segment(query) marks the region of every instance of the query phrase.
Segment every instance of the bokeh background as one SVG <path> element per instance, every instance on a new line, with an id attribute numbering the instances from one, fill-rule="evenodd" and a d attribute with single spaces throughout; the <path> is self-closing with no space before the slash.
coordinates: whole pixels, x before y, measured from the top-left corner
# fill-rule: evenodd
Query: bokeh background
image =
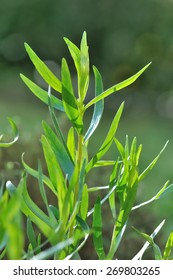
<path id="1" fill-rule="evenodd" d="M 51 68 L 59 76 L 59 66 L 64 55 L 69 60 L 75 77 L 74 69 L 66 46 L 62 37 L 67 37 L 75 43 L 79 44 L 83 31 L 87 31 L 91 65 L 96 65 L 102 74 L 105 88 L 110 86 L 127 78 L 135 73 L 152 60 L 152 64 L 146 72 L 139 78 L 135 84 L 107 99 L 103 123 L 98 129 L 92 146 L 94 151 L 103 139 L 107 131 L 112 116 L 122 101 L 126 102 L 125 108 L 118 132 L 119 137 L 123 142 L 127 133 L 131 141 L 135 135 L 140 143 L 144 144 L 140 164 L 141 171 L 145 168 L 161 149 L 169 138 L 169 144 L 157 165 L 141 185 L 137 202 L 151 197 L 169 179 L 173 183 L 173 15 L 173 1 L 169 0 L 90 0 L 86 1 L 78 0 L 69 1 L 65 0 L 0 0 L 0 130 L 6 139 L 12 138 L 7 117 L 12 117 L 17 123 L 20 133 L 20 139 L 16 146 L 6 150 L 0 149 L 0 176 L 1 180 L 11 179 L 18 182 L 22 169 L 21 162 L 21 154 L 25 151 L 27 162 L 33 166 L 37 166 L 37 158 L 43 158 L 39 141 L 41 132 L 41 120 L 49 120 L 47 108 L 33 96 L 21 81 L 18 73 L 23 73 L 44 87 L 26 53 L 24 47 L 24 42 L 28 43 L 36 52 Z M 166 222 L 158 240 L 163 247 L 170 231 L 173 229 L 173 195 L 143 208 L 132 217 L 133 224 L 150 234 L 162 220 L 166 218 Z M 136 233 L 129 233 L 125 239 L 119 257 L 125 259 L 132 255 L 132 251 L 136 252 Z M 84 258 L 92 258 L 90 250 L 84 249 Z M 63 126 L 67 123 L 61 114 L 60 119 Z M 93 96 L 92 86 L 88 98 L 89 99 Z M 109 232 L 105 232 L 105 236 L 109 239 Z M 98 178 L 92 178 L 96 183 Z"/>

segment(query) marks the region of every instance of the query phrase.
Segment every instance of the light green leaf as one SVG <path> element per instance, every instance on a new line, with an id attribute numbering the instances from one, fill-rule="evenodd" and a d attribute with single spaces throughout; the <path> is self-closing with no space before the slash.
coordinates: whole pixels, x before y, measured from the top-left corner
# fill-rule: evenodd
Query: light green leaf
<path id="1" fill-rule="evenodd" d="M 166 244 L 163 255 L 163 260 L 169 260 L 171 255 L 171 253 L 173 249 L 173 232 L 171 233 L 170 234 L 166 243 Z"/>
<path id="2" fill-rule="evenodd" d="M 103 113 L 104 107 L 104 101 L 103 99 L 96 103 L 95 102 L 94 111 L 90 125 L 86 133 L 84 138 L 85 142 L 89 139 L 96 129 L 99 124 L 100 121 Z M 103 92 L 103 85 L 102 78 L 97 68 L 95 67 L 93 67 L 95 78 L 95 96 L 97 96 Z"/>
<path id="3" fill-rule="evenodd" d="M 108 150 L 110 147 L 114 138 L 121 116 L 124 106 L 124 101 L 119 108 L 114 118 L 109 130 L 106 138 L 96 155 L 91 159 L 87 166 L 86 171 L 89 172 L 89 171 L 102 157 Z"/>
<path id="4" fill-rule="evenodd" d="M 75 140 L 74 129 L 72 126 L 69 130 L 67 140 L 67 146 L 70 153 L 71 157 L 75 163 L 75 153 L 76 149 L 75 144 Z"/>
<path id="5" fill-rule="evenodd" d="M 82 195 L 82 197 L 80 209 L 81 218 L 84 220 L 85 220 L 87 216 L 89 203 L 89 199 L 88 188 L 86 184 L 85 184 L 83 188 Z"/>
<path id="6" fill-rule="evenodd" d="M 36 97 L 38 98 L 46 104 L 48 104 L 48 92 L 44 90 L 37 85 L 29 79 L 22 74 L 20 74 L 20 76 L 23 81 Z M 56 109 L 61 111 L 64 112 L 64 109 L 63 104 L 61 100 L 54 96 L 51 96 L 51 100 L 52 106 Z"/>
<path id="7" fill-rule="evenodd" d="M 80 75 L 78 76 L 79 80 L 79 84 L 81 100 L 84 100 L 88 89 L 89 83 L 89 56 L 88 52 L 87 39 L 86 32 L 84 32 L 82 37 L 80 49 L 81 56 L 80 61 Z"/>
<path id="8" fill-rule="evenodd" d="M 141 260 L 143 255 L 150 244 L 148 241 L 147 241 L 138 253 L 134 256 L 132 260 Z M 156 236 L 163 226 L 165 222 L 165 220 L 163 220 L 157 227 L 150 236 L 153 240 L 155 236 Z"/>
<path id="9" fill-rule="evenodd" d="M 153 161 L 152 161 L 146 169 L 140 174 L 138 179 L 139 181 L 143 180 L 143 178 L 147 175 L 149 171 L 151 171 L 153 167 L 154 167 L 160 156 L 165 149 L 169 141 L 167 141 L 163 148 Z"/>
<path id="10" fill-rule="evenodd" d="M 16 125 L 14 121 L 10 118 L 8 118 L 8 120 L 10 124 L 14 134 L 14 138 L 11 142 L 5 143 L 0 143 L 0 147 L 9 147 L 11 146 L 18 140 L 19 136 L 18 130 Z M 2 134 L 0 140 L 1 140 L 3 136 Z"/>
<path id="11" fill-rule="evenodd" d="M 89 62 L 88 49 L 86 36 L 86 32 L 84 32 L 82 38 L 81 42 L 80 49 L 67 38 L 64 38 L 65 41 L 69 49 L 70 53 L 72 57 L 76 68 L 78 79 L 78 92 L 80 101 L 84 102 L 83 101 L 84 99 L 88 88 L 89 80 Z"/>
<path id="12" fill-rule="evenodd" d="M 152 247 L 154 252 L 155 260 L 162 260 L 162 255 L 159 247 L 154 241 L 152 237 L 147 234 L 144 233 L 140 231 L 133 227 L 134 230 L 149 243 Z"/>
<path id="13" fill-rule="evenodd" d="M 60 93 L 61 93 L 62 88 L 61 87 L 61 83 L 59 79 L 54 75 L 46 65 L 36 54 L 27 43 L 25 43 L 25 47 L 28 54 L 31 60 L 35 67 L 38 72 L 47 83 L 49 85 L 53 88 Z"/>
<path id="14" fill-rule="evenodd" d="M 97 198 L 94 206 L 93 221 L 92 227 L 93 231 L 93 240 L 95 249 L 100 260 L 104 260 L 105 258 L 105 254 L 103 246 L 102 228 L 102 224 L 101 207 L 100 199 L 98 196 Z"/>
<path id="15" fill-rule="evenodd" d="M 106 90 L 101 94 L 93 99 L 85 106 L 85 110 L 91 106 L 92 105 L 104 98 L 115 92 L 116 92 L 130 85 L 134 82 L 135 82 L 138 77 L 148 68 L 151 63 L 151 62 L 144 67 L 138 72 L 134 75 L 124 81 L 113 86 Z"/>

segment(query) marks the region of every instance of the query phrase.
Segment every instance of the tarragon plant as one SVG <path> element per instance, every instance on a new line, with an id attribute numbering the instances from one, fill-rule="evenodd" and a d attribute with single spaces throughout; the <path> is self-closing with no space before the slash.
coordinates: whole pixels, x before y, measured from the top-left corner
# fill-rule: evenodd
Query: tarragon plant
<path id="1" fill-rule="evenodd" d="M 38 160 L 38 169 L 34 169 L 27 164 L 23 154 L 22 161 L 25 171 L 17 188 L 8 180 L 7 189 L 11 195 L 20 195 L 20 209 L 27 218 L 27 234 L 29 241 L 28 247 L 20 258 L 27 259 L 44 259 L 48 258 L 61 259 L 80 259 L 80 250 L 91 234 L 93 238 L 93 244 L 99 259 L 111 259 L 116 258 L 116 252 L 120 244 L 128 222 L 130 213 L 138 208 L 162 197 L 173 190 L 173 185 L 168 185 L 168 181 L 153 198 L 136 206 L 136 196 L 140 183 L 153 168 L 167 144 L 163 148 L 160 152 L 144 171 L 140 171 L 139 161 L 143 145 L 138 145 L 135 137 L 131 144 L 127 136 L 123 145 L 115 136 L 124 107 L 124 101 L 120 106 L 115 115 L 103 142 L 96 152 L 92 155 L 89 147 L 90 141 L 94 137 L 94 133 L 100 123 L 103 115 L 105 98 L 130 85 L 149 67 L 150 63 L 129 78 L 107 89 L 104 89 L 102 78 L 98 69 L 94 66 L 92 67 L 95 83 L 95 88 L 92 99 L 87 102 L 87 96 L 90 79 L 90 67 L 86 32 L 84 31 L 79 48 L 67 38 L 64 39 L 74 63 L 77 75 L 77 93 L 75 90 L 68 64 L 64 57 L 61 63 L 61 78 L 56 77 L 43 61 L 36 54 L 29 45 L 25 43 L 26 50 L 37 71 L 47 84 L 47 90 L 43 89 L 21 73 L 21 78 L 34 95 L 48 106 L 53 127 L 44 121 L 42 122 L 43 132 L 41 139 L 41 143 L 48 172 L 43 171 L 42 164 Z M 102 224 L 102 206 L 106 202 L 109 206 L 113 222 L 112 235 L 108 251 L 104 247 L 104 238 Z M 87 183 L 91 170 L 103 169 L 108 166 L 112 169 L 106 186 L 98 186 Z M 27 175 L 37 178 L 39 190 L 46 210 L 41 209 L 31 198 L 28 192 Z M 153 232 L 151 237 L 137 230 L 135 231 L 148 241 L 135 258 L 141 258 L 147 247 L 151 245 L 156 249 L 153 239 L 162 227 L 163 221 Z M 60 111 L 64 113 L 69 121 L 70 127 L 66 136 L 62 131 L 58 118 Z M 86 111 L 92 107 L 93 113 L 89 127 L 85 126 L 84 118 Z M 120 155 L 110 160 L 106 158 L 106 154 L 112 145 Z M 163 258 L 171 258 L 172 234 L 166 246 Z M 47 187 L 56 198 L 56 203 L 52 205 L 46 193 Z M 90 200 L 93 196 L 93 192 L 97 193 L 94 207 L 90 207 Z M 92 218 L 92 225 L 89 227 L 88 218 Z M 104 190 L 104 197 L 101 190 Z M 44 242 L 41 240 L 44 235 Z"/>

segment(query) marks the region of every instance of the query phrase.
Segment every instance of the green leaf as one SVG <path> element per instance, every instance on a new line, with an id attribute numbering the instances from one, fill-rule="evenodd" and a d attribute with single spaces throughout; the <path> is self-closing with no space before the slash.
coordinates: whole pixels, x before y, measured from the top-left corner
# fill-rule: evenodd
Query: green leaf
<path id="1" fill-rule="evenodd" d="M 90 125 L 86 133 L 84 138 L 85 142 L 89 139 L 96 129 L 99 124 L 100 121 L 103 113 L 104 107 L 104 100 L 100 100 L 99 102 L 95 103 L 94 110 L 94 111 Z M 102 78 L 97 68 L 95 67 L 93 67 L 95 78 L 95 96 L 97 96 L 103 92 L 103 85 Z"/>
<path id="2" fill-rule="evenodd" d="M 120 119 L 124 106 L 124 101 L 119 108 L 114 118 L 110 128 L 109 130 L 106 138 L 96 155 L 92 158 L 88 164 L 87 168 L 86 169 L 87 172 L 97 163 L 108 150 L 110 147 L 114 138 L 114 136 L 118 127 L 118 126 Z"/>
<path id="3" fill-rule="evenodd" d="M 58 162 L 55 154 L 50 145 L 48 141 L 44 135 L 42 135 L 41 140 L 43 148 L 45 158 L 49 174 L 51 180 L 54 186 L 57 191 L 58 198 L 58 202 L 60 215 L 60 220 L 63 219 L 63 204 L 66 193 L 66 185 L 65 181 L 64 176 Z"/>
<path id="4" fill-rule="evenodd" d="M 34 230 L 32 224 L 32 223 L 29 216 L 27 218 L 27 235 L 30 243 L 31 243 L 33 251 L 37 246 L 37 242 Z"/>
<path id="5" fill-rule="evenodd" d="M 163 260 L 169 260 L 170 258 L 173 247 L 173 232 L 171 233 L 170 234 L 166 243 L 166 244 L 163 255 Z"/>
<path id="6" fill-rule="evenodd" d="M 86 32 L 84 32 L 82 38 L 80 48 L 81 57 L 80 60 L 80 75 L 78 76 L 79 80 L 80 95 L 82 100 L 84 100 L 88 89 L 89 83 L 89 57 L 88 50 L 87 39 Z"/>
<path id="7" fill-rule="evenodd" d="M 134 256 L 132 260 L 141 260 L 143 255 L 150 244 L 148 241 L 143 245 L 143 246 L 139 252 Z M 155 236 L 156 236 L 163 226 L 165 222 L 165 220 L 163 220 L 157 227 L 150 236 L 153 240 Z"/>
<path id="8" fill-rule="evenodd" d="M 44 203 L 45 203 L 46 208 L 51 222 L 51 224 L 55 226 L 56 228 L 57 224 L 57 221 L 49 207 L 48 202 L 47 196 L 46 193 L 44 186 L 43 180 L 43 176 L 42 169 L 40 161 L 38 163 L 38 168 L 39 176 L 38 180 L 40 193 Z"/>
<path id="9" fill-rule="evenodd" d="M 67 38 L 64 38 L 65 41 L 69 49 L 71 55 L 73 59 L 77 73 L 78 79 L 78 92 L 80 101 L 84 102 L 83 101 L 84 99 L 88 88 L 89 80 L 89 62 L 88 49 L 86 36 L 86 32 L 84 32 L 82 38 L 81 42 L 80 49 Z"/>
<path id="10" fill-rule="evenodd" d="M 39 173 L 38 171 L 33 169 L 26 164 L 24 160 L 24 153 L 22 156 L 22 163 L 24 167 L 28 174 L 29 174 L 39 180 Z M 57 191 L 51 181 L 47 176 L 43 174 L 42 177 L 43 182 L 47 185 L 54 194 L 57 195 Z"/>
<path id="11" fill-rule="evenodd" d="M 76 149 L 75 144 L 75 140 L 74 129 L 72 126 L 69 130 L 67 140 L 67 146 L 71 156 L 72 159 L 75 163 L 75 153 Z"/>
<path id="12" fill-rule="evenodd" d="M 38 98 L 46 104 L 48 105 L 48 92 L 44 90 L 37 85 L 29 79 L 28 78 L 21 74 L 20 75 L 20 76 L 23 81 L 36 97 Z M 63 104 L 61 100 L 54 96 L 51 96 L 51 100 L 52 106 L 56 109 L 61 111 L 64 112 L 64 109 Z"/>
<path id="13" fill-rule="evenodd" d="M 61 70 L 62 76 L 62 95 L 63 105 L 66 113 L 68 117 L 72 123 L 74 127 L 80 133 L 81 133 L 83 129 L 83 125 L 82 118 L 80 114 L 80 112 L 78 108 L 78 104 L 76 99 L 74 95 L 72 83 L 70 74 L 67 63 L 65 59 L 63 59 L 62 62 L 62 72 Z"/>
<path id="14" fill-rule="evenodd" d="M 114 166 L 112 172 L 110 176 L 109 183 L 109 189 L 112 189 L 116 183 L 117 178 L 118 162 L 119 161 L 117 161 Z M 113 218 L 115 219 L 116 217 L 116 212 L 115 197 L 115 192 L 113 192 L 109 197 L 109 203 Z"/>
<path id="15" fill-rule="evenodd" d="M 25 47 L 28 54 L 31 60 L 35 67 L 38 72 L 47 83 L 49 85 L 57 91 L 61 93 L 62 88 L 61 87 L 61 83 L 59 79 L 54 75 L 46 65 L 36 54 L 27 43 L 25 43 Z"/>
<path id="16" fill-rule="evenodd" d="M 89 201 L 88 188 L 86 184 L 85 184 L 83 188 L 82 195 L 82 197 L 80 209 L 81 218 L 84 220 L 86 219 L 88 211 Z"/>
<path id="17" fill-rule="evenodd" d="M 140 231 L 133 227 L 134 230 L 149 243 L 152 247 L 154 252 L 155 260 L 162 260 L 162 255 L 159 247 L 154 241 L 152 237 L 147 234 L 144 233 Z"/>
<path id="18" fill-rule="evenodd" d="M 41 260 L 48 259 L 52 256 L 58 252 L 62 251 L 64 249 L 73 243 L 73 240 L 72 239 L 68 239 L 62 242 L 60 242 L 54 246 L 53 246 L 48 249 L 47 249 L 33 257 L 33 258 L 30 259 L 32 260 Z"/>
<path id="19" fill-rule="evenodd" d="M 11 142 L 5 143 L 0 143 L 0 147 L 9 147 L 11 146 L 18 140 L 19 136 L 18 130 L 16 125 L 14 121 L 10 118 L 8 118 L 8 120 L 10 124 L 14 134 L 14 138 Z M 2 134 L 0 139 L 2 139 L 3 135 Z"/>
<path id="20" fill-rule="evenodd" d="M 70 155 L 64 147 L 64 146 L 57 137 L 53 131 L 50 127 L 46 122 L 43 122 L 43 127 L 45 135 L 52 149 L 56 156 L 56 158 L 62 169 L 66 176 L 67 174 L 69 179 L 73 173 L 74 167 L 74 163 Z"/>
<path id="21" fill-rule="evenodd" d="M 93 231 L 93 240 L 95 249 L 100 260 L 104 260 L 105 258 L 105 254 L 103 246 L 102 228 L 102 224 L 101 207 L 100 199 L 98 196 L 97 198 L 94 206 L 93 221 L 92 227 Z"/>
<path id="22" fill-rule="evenodd" d="M 149 165 L 139 176 L 138 180 L 140 181 L 144 179 L 143 178 L 150 172 L 148 171 L 151 171 L 153 167 L 154 167 L 160 156 L 165 149 L 169 141 L 167 141 L 163 148 L 160 152 L 156 157 Z"/>
<path id="23" fill-rule="evenodd" d="M 135 82 L 138 77 L 148 68 L 151 63 L 151 62 L 144 67 L 138 72 L 134 75 L 124 81 L 113 86 L 106 90 L 101 94 L 93 99 L 85 106 L 85 110 L 90 107 L 90 106 L 103 99 L 111 94 L 120 90 L 130 85 L 134 82 Z"/>

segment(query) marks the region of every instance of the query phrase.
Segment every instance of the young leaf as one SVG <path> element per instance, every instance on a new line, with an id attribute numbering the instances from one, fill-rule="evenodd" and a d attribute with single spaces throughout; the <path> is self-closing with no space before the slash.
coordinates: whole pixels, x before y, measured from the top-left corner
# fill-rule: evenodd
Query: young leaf
<path id="1" fill-rule="evenodd" d="M 102 224 L 101 207 L 100 199 L 98 196 L 97 198 L 94 206 L 93 221 L 92 227 L 93 231 L 93 240 L 95 249 L 100 260 L 104 260 L 105 258 L 105 254 L 103 246 L 102 228 Z"/>
<path id="2" fill-rule="evenodd" d="M 23 81 L 26 85 L 32 92 L 33 94 L 43 102 L 46 104 L 48 104 L 48 95 L 47 91 L 44 90 L 37 85 L 29 79 L 23 75 L 21 73 L 20 76 Z M 51 96 L 51 100 L 52 106 L 56 109 L 61 111 L 64 112 L 64 109 L 63 104 L 61 100 L 54 96 Z"/>
<path id="3" fill-rule="evenodd" d="M 84 100 L 88 89 L 89 83 L 89 59 L 88 50 L 87 41 L 86 32 L 84 32 L 82 37 L 80 49 L 81 56 L 80 61 L 80 74 L 78 78 L 79 78 L 79 84 L 81 100 L 83 101 Z"/>
<path id="4" fill-rule="evenodd" d="M 103 113 L 104 107 L 104 101 L 103 99 L 101 100 L 95 104 L 94 109 L 94 111 L 90 125 L 86 133 L 84 138 L 85 142 L 89 139 L 96 129 L 99 124 L 100 121 Z M 95 96 L 97 96 L 103 92 L 103 85 L 102 78 L 97 68 L 95 67 L 93 67 L 95 78 Z"/>
<path id="5" fill-rule="evenodd" d="M 96 155 L 91 159 L 87 166 L 86 171 L 89 172 L 89 171 L 102 157 L 108 150 L 110 147 L 114 138 L 114 136 L 118 127 L 118 126 L 120 119 L 124 106 L 124 101 L 119 108 L 114 118 L 110 128 L 109 130 L 106 138 Z"/>
<path id="6" fill-rule="evenodd" d="M 66 38 L 64 38 L 65 41 L 69 49 L 70 53 L 72 57 L 76 68 L 78 79 L 78 92 L 80 101 L 82 101 L 82 103 L 84 99 L 88 88 L 89 80 L 89 62 L 88 49 L 86 37 L 86 32 L 84 32 L 82 37 L 80 49 L 68 39 Z"/>
<path id="7" fill-rule="evenodd" d="M 28 54 L 31 60 L 35 67 L 38 72 L 47 83 L 49 85 L 53 88 L 60 93 L 61 93 L 62 88 L 61 87 L 61 83 L 59 79 L 54 75 L 46 65 L 36 54 L 27 43 L 25 43 L 25 47 Z"/>
<path id="8" fill-rule="evenodd" d="M 122 82 L 117 84 L 106 90 L 101 94 L 93 99 L 85 106 L 85 110 L 91 106 L 92 105 L 101 100 L 105 98 L 111 94 L 118 91 L 119 90 L 120 90 L 130 85 L 134 82 L 135 82 L 138 77 L 148 68 L 151 63 L 151 62 L 144 67 L 138 72 L 134 75 Z"/>
<path id="9" fill-rule="evenodd" d="M 61 73 L 62 77 L 62 95 L 63 105 L 66 113 L 68 117 L 72 123 L 74 127 L 75 128 L 76 128 L 79 133 L 81 133 L 83 129 L 83 124 L 81 115 L 79 110 L 78 107 L 77 101 L 74 94 L 73 89 L 71 78 L 67 63 L 65 59 L 63 59 L 62 62 L 62 69 Z"/>

